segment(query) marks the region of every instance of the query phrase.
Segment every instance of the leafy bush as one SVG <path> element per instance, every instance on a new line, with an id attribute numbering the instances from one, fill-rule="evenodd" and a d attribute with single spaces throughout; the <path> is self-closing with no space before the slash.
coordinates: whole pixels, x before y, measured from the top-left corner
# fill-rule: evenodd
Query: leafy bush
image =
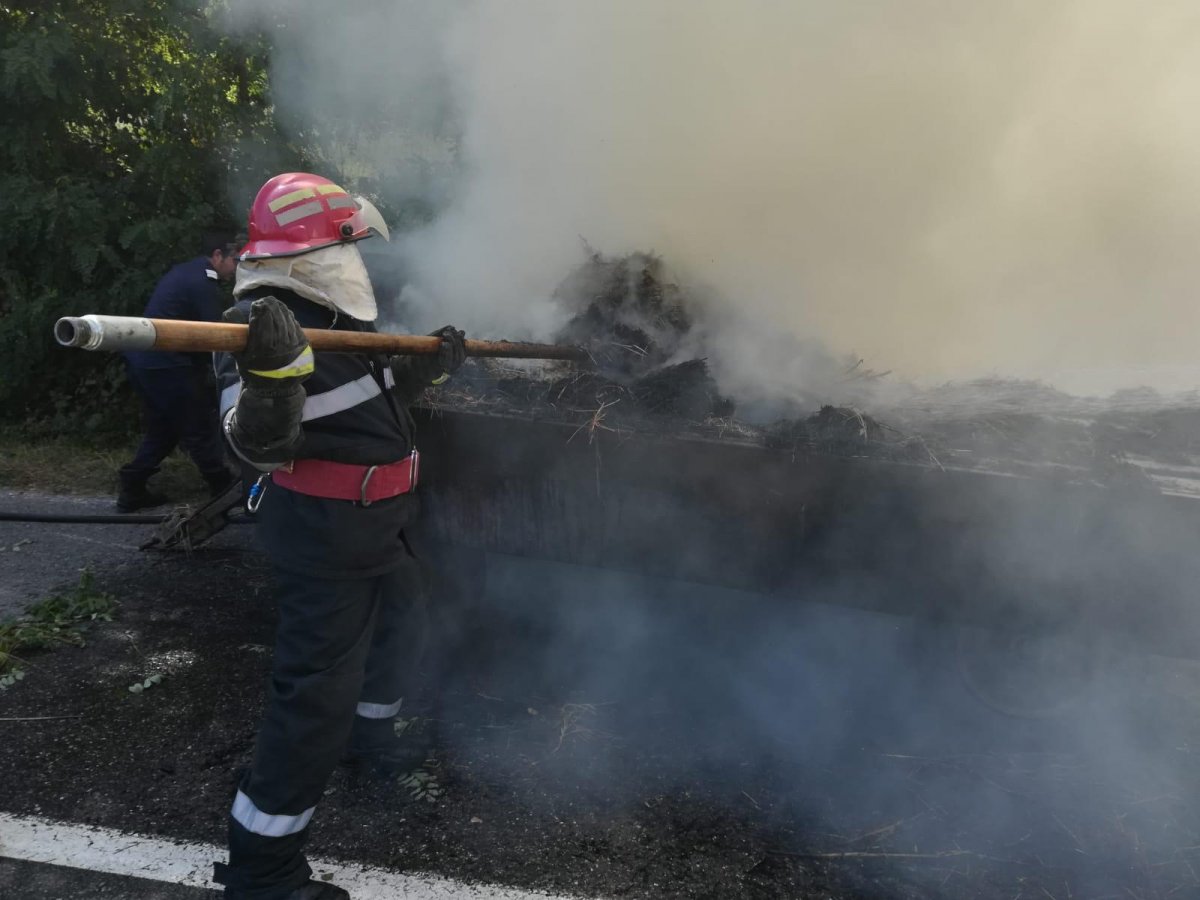
<path id="1" fill-rule="evenodd" d="M 84 313 L 139 314 L 156 281 L 170 265 L 196 254 L 200 233 L 215 226 L 238 227 L 245 214 L 229 207 L 229 184 L 257 184 L 297 156 L 276 133 L 267 96 L 266 55 L 263 45 L 234 41 L 214 21 L 222 5 L 172 0 L 29 0 L 0 6 L 0 188 L 0 418 L 40 420 L 54 428 L 90 431 L 128 429 L 135 421 L 119 357 L 65 350 L 53 343 L 52 325 L 59 316 Z"/>

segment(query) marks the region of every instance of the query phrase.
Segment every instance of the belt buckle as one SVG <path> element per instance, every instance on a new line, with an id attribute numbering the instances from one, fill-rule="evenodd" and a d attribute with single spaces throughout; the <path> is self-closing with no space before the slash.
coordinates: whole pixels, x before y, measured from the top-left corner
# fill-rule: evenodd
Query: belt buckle
<path id="1" fill-rule="evenodd" d="M 374 464 L 368 468 L 363 477 L 360 489 L 360 505 L 367 508 L 373 502 L 367 499 L 367 492 L 369 483 L 378 466 Z"/>

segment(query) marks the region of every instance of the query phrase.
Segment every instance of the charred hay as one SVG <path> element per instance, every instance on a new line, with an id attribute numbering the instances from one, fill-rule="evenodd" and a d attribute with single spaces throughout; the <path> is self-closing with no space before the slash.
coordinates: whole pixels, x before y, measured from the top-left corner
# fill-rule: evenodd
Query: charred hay
<path id="1" fill-rule="evenodd" d="M 568 275 L 555 291 L 554 300 L 575 313 L 555 338 L 560 342 L 581 345 L 589 351 L 598 368 L 617 380 L 643 376 L 664 365 L 676 354 L 693 323 L 685 308 L 684 298 L 678 285 L 667 281 L 661 258 L 645 252 L 610 258 L 592 251 L 585 262 Z"/>
<path id="2" fill-rule="evenodd" d="M 630 394 L 641 408 L 650 414 L 665 414 L 692 420 L 713 416 L 724 416 L 733 414 L 734 406 L 732 401 L 720 395 L 715 381 L 709 373 L 706 360 L 695 359 L 660 368 L 636 380 L 630 387 Z"/>
<path id="3" fill-rule="evenodd" d="M 1200 495 L 1200 397 L 1163 398 L 1149 389 L 1125 391 L 1106 399 L 1073 397 L 1040 382 L 991 378 L 913 390 L 889 401 L 885 414 L 868 414 L 857 406 L 824 405 L 816 412 L 757 425 L 737 418 L 734 401 L 722 394 L 698 348 L 688 296 L 669 276 L 661 258 L 648 252 L 609 257 L 589 250 L 586 259 L 559 284 L 553 297 L 571 316 L 554 340 L 584 346 L 593 361 L 589 368 L 554 363 L 537 370 L 491 361 L 473 361 L 434 402 L 439 405 L 579 426 L 603 410 L 609 428 L 662 435 L 691 435 L 758 444 L 775 450 L 877 458 L 921 465 L 1065 478 L 1092 484 L 1142 487 L 1165 479 L 1175 485 L 1194 481 Z M 845 381 L 879 381 L 885 375 L 864 368 L 861 360 L 847 368 Z"/>
<path id="4" fill-rule="evenodd" d="M 1068 406 L 1054 396 L 1052 409 L 1039 408 L 1034 397 L 1025 411 L 1016 409 L 1019 390 L 1005 384 L 1001 403 L 981 401 L 975 413 L 963 405 L 888 408 L 886 418 L 856 408 L 826 405 L 811 415 L 780 419 L 764 426 L 737 419 L 733 406 L 720 395 L 703 359 L 657 367 L 641 377 L 618 381 L 604 372 L 555 365 L 537 373 L 496 362 L 472 361 L 458 379 L 440 392 L 435 403 L 451 408 L 577 426 L 587 423 L 602 408 L 609 427 L 623 433 L 705 438 L 757 445 L 777 451 L 878 459 L 941 469 L 950 468 L 1061 479 L 1098 486 L 1200 495 L 1200 406 L 1171 404 L 1156 408 L 1106 409 L 1089 401 Z M 1045 401 L 1047 392 L 1041 388 L 1035 393 Z"/>
<path id="5" fill-rule="evenodd" d="M 575 314 L 555 336 L 556 342 L 576 344 L 587 350 L 593 364 L 589 369 L 556 366 L 536 375 L 511 367 L 483 365 L 464 370 L 465 395 L 459 395 L 460 402 L 470 399 L 492 407 L 499 401 L 529 415 L 551 415 L 557 412 L 587 412 L 621 403 L 622 414 L 662 419 L 665 428 L 673 427 L 669 420 L 702 421 L 713 416 L 731 416 L 734 402 L 721 395 L 704 358 L 678 359 L 692 325 L 680 287 L 667 280 L 660 257 L 639 253 L 610 258 L 594 252 L 557 287 L 554 299 Z"/>

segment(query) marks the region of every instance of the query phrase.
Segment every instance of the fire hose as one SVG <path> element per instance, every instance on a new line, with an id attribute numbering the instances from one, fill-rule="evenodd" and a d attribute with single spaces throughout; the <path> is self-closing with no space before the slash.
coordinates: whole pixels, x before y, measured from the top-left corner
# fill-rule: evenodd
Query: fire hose
<path id="1" fill-rule="evenodd" d="M 236 324 L 99 315 L 60 318 L 54 326 L 54 336 L 60 345 L 88 350 L 123 351 L 153 350 L 171 352 L 235 352 L 245 348 L 249 326 Z M 90 524 L 159 525 L 157 533 L 144 547 L 195 546 L 229 524 L 240 524 L 253 521 L 252 517 L 231 514 L 241 501 L 241 484 L 196 510 L 184 509 L 165 514 L 128 515 L 49 514 L 0 511 L 0 521 L 47 522 L 65 524 Z M 314 352 L 365 352 L 410 355 L 433 355 L 440 351 L 441 339 L 436 336 L 312 329 L 303 330 Z M 466 354 L 473 357 L 583 361 L 590 359 L 585 350 L 574 346 L 466 339 Z"/>
<path id="2" fill-rule="evenodd" d="M 65 524 L 112 525 L 151 525 L 156 526 L 149 538 L 140 545 L 141 549 L 167 549 L 178 548 L 191 551 L 230 525 L 254 524 L 255 517 L 243 511 L 243 484 L 239 479 L 218 495 L 198 507 L 188 506 L 177 507 L 166 513 L 148 514 L 107 514 L 49 513 L 0 510 L 0 521 Z"/>
<path id="3" fill-rule="evenodd" d="M 171 518 L 173 514 L 58 514 L 19 512 L 0 510 L 0 521 L 66 524 L 121 524 L 132 525 L 161 524 Z"/>
<path id="4" fill-rule="evenodd" d="M 89 350 L 127 351 L 150 350 L 177 352 L 234 352 L 244 349 L 249 326 L 236 324 L 99 315 L 60 318 L 54 328 L 55 338 L 61 345 Z M 433 355 L 440 351 L 441 339 L 435 336 L 314 329 L 303 329 L 314 352 L 366 352 L 411 355 Z M 467 339 L 465 343 L 466 355 L 472 357 L 584 361 L 590 358 L 582 348 L 566 345 Z"/>

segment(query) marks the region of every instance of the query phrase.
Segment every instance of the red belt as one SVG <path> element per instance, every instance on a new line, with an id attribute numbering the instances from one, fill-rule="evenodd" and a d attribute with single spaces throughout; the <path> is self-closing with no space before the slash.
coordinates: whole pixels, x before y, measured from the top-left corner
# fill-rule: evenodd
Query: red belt
<path id="1" fill-rule="evenodd" d="M 415 449 L 408 457 L 394 463 L 371 466 L 344 464 L 322 460 L 309 459 L 295 460 L 289 466 L 272 471 L 272 479 L 275 484 L 292 491 L 317 497 L 357 501 L 364 505 L 410 492 L 415 489 L 418 481 L 419 455 Z"/>

